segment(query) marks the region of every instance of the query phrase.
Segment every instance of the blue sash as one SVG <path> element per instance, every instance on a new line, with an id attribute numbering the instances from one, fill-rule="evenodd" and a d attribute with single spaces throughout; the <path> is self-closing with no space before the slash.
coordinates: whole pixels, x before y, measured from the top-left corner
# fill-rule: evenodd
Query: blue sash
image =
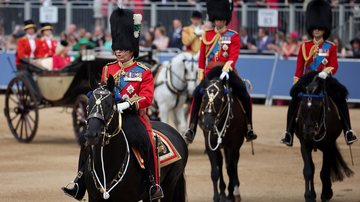
<path id="1" fill-rule="evenodd" d="M 214 41 L 214 43 L 215 43 L 213 48 L 210 54 L 208 55 L 207 60 L 209 62 L 219 50 L 220 46 L 219 48 L 219 44 L 218 41 Z M 228 37 L 229 39 L 230 40 L 234 33 L 234 32 L 229 30 L 221 36 L 221 37 L 225 36 L 223 37 Z"/>
<path id="2" fill-rule="evenodd" d="M 125 76 L 123 75 L 119 77 L 120 81 L 119 88 L 120 91 L 126 87 L 131 81 L 125 81 Z M 144 70 L 145 69 L 139 66 L 137 66 L 133 68 L 128 72 L 138 73 L 142 73 Z"/>
<path id="3" fill-rule="evenodd" d="M 316 71 L 319 66 L 321 65 L 323 60 L 324 60 L 325 56 L 321 56 L 317 55 L 311 64 L 310 64 L 308 69 L 314 71 Z M 326 51 L 324 52 L 328 52 L 331 46 L 331 44 L 327 42 L 324 42 L 324 43 L 321 49 L 324 50 Z"/>

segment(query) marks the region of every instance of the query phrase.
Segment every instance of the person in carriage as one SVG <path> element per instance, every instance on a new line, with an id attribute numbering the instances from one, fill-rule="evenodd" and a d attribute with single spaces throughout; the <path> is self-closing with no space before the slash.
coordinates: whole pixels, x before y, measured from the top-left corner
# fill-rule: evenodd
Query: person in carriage
<path id="1" fill-rule="evenodd" d="M 331 99 L 335 102 L 340 114 L 346 143 L 350 145 L 358 140 L 351 126 L 349 112 L 346 100 L 347 91 L 345 87 L 332 77 L 338 71 L 337 49 L 335 44 L 327 40 L 330 36 L 332 24 L 332 14 L 331 7 L 327 1 L 323 0 L 314 0 L 308 4 L 306 12 L 306 27 L 308 35 L 312 37 L 312 40 L 306 41 L 300 46 L 298 57 L 296 70 L 294 78 L 294 85 L 291 91 L 292 100 L 290 102 L 287 117 L 287 124 L 285 133 L 285 137 L 281 139 L 281 143 L 291 147 L 293 144 L 296 118 L 300 99 L 298 96 L 302 89 L 310 83 L 315 75 L 322 79 L 326 80 L 326 89 Z M 314 74 L 314 72 L 318 72 L 318 74 Z"/>
<path id="2" fill-rule="evenodd" d="M 144 156 L 145 173 L 148 177 L 147 181 L 149 190 L 150 200 L 156 200 L 163 197 L 162 189 L 159 184 L 157 158 L 155 151 L 154 144 L 152 140 L 152 133 L 151 124 L 146 115 L 146 108 L 151 105 L 154 91 L 154 83 L 152 74 L 150 69 L 141 63 L 133 59 L 139 56 L 139 41 L 142 16 L 139 14 L 135 14 L 131 11 L 126 9 L 118 8 L 111 14 L 110 20 L 112 40 L 112 48 L 117 60 L 103 67 L 101 80 L 104 84 L 111 75 L 115 80 L 115 85 L 116 99 L 125 101 L 117 104 L 117 108 L 120 113 L 127 111 L 136 113 L 138 117 L 144 125 L 144 131 L 138 128 L 138 133 L 140 136 L 138 141 L 142 141 L 142 146 L 138 148 Z M 86 166 L 84 165 L 86 158 L 84 145 L 80 152 L 78 175 L 73 182 L 74 188 L 62 187 L 65 193 L 78 200 L 82 199 L 86 191 L 85 182 L 83 175 Z"/>
<path id="3" fill-rule="evenodd" d="M 240 42 L 239 33 L 227 28 L 227 26 L 231 20 L 233 4 L 227 0 L 209 0 L 207 3 L 207 12 L 210 20 L 216 27 L 203 33 L 200 49 L 198 77 L 201 81 L 194 92 L 191 108 L 190 116 L 190 122 L 188 130 L 184 134 L 185 138 L 188 143 L 192 142 L 195 136 L 200 108 L 202 99 L 202 92 L 205 87 L 204 77 L 209 80 L 216 77 L 220 77 L 221 80 L 225 78 L 227 79 L 236 97 L 242 102 L 246 115 L 247 128 L 248 130 L 246 136 L 247 141 L 255 140 L 258 136 L 253 132 L 252 121 L 252 117 L 251 100 L 245 84 L 236 71 L 235 67 L 240 51 Z"/>
<path id="4" fill-rule="evenodd" d="M 40 51 L 39 53 L 40 47 L 40 40 L 38 39 L 36 34 L 37 28 L 36 24 L 30 19 L 31 20 L 28 20 L 24 21 L 24 25 L 23 30 L 27 33 L 23 37 L 18 40 L 17 47 L 16 60 L 16 64 L 17 66 L 21 65 L 21 63 L 20 59 L 23 58 L 32 59 L 40 57 Z"/>
<path id="5" fill-rule="evenodd" d="M 52 31 L 53 29 L 52 25 L 49 23 L 43 23 L 42 22 L 40 31 L 42 36 L 40 39 L 39 53 L 39 57 L 42 58 L 51 57 L 56 54 L 56 49 L 58 44 L 57 40 L 54 38 L 53 37 Z"/>

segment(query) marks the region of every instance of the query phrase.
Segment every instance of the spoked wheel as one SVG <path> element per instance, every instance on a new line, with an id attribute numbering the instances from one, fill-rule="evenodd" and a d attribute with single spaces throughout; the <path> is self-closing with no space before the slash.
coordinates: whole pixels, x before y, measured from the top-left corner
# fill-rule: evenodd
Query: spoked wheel
<path id="1" fill-rule="evenodd" d="M 16 77 L 10 81 L 7 89 L 5 99 L 5 107 L 4 112 L 10 129 L 15 138 L 20 142 L 29 143 L 34 137 L 36 133 L 38 125 L 39 118 L 38 113 L 38 106 L 37 102 L 28 82 L 22 78 Z"/>
<path id="2" fill-rule="evenodd" d="M 78 96 L 74 104 L 73 109 L 72 115 L 73 119 L 73 126 L 76 140 L 80 145 L 80 137 L 82 136 L 86 129 L 87 123 L 86 124 L 87 115 L 87 111 L 86 107 L 87 107 L 88 100 L 87 96 L 83 95 L 79 95 L 81 96 Z"/>

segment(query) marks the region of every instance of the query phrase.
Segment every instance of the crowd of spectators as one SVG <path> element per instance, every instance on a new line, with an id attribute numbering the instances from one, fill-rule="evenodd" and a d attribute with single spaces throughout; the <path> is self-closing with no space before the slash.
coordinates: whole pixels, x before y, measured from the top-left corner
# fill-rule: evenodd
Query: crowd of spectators
<path id="1" fill-rule="evenodd" d="M 300 44 L 304 41 L 309 40 L 308 35 L 299 36 L 297 32 L 285 33 L 281 31 L 276 31 L 270 35 L 268 29 L 264 28 L 259 28 L 256 36 L 250 36 L 246 27 L 240 27 L 238 31 L 240 36 L 242 53 L 246 52 L 255 53 L 271 53 L 276 52 L 284 58 L 287 58 L 293 56 L 297 56 Z M 107 51 L 111 51 L 111 34 L 107 29 L 106 31 L 101 27 L 96 25 L 92 32 L 83 28 L 79 28 L 74 24 L 70 24 L 65 31 L 61 32 L 57 38 L 58 41 L 67 41 L 72 50 L 76 51 L 80 50 L 80 46 L 85 44 L 89 48 L 95 48 Z M 140 41 L 140 46 L 148 48 L 151 48 L 162 51 L 172 48 L 184 50 L 184 46 L 181 39 L 183 24 L 179 19 L 174 19 L 172 25 L 172 29 L 167 32 L 164 26 L 160 24 L 147 30 L 142 30 L 142 33 Z M 360 58 L 360 38 L 355 38 L 351 40 L 349 44 L 343 44 L 340 38 L 335 35 L 333 38 L 329 39 L 337 45 L 338 51 L 338 56 L 343 58 L 347 57 Z M 16 51 L 17 43 L 17 39 L 24 35 L 21 26 L 15 26 L 13 33 L 6 37 L 2 28 L 0 26 L 0 50 L 12 51 Z M 207 30 L 212 28 L 212 23 L 205 21 L 202 27 L 203 30 Z M 184 26 L 188 25 L 185 21 Z"/>

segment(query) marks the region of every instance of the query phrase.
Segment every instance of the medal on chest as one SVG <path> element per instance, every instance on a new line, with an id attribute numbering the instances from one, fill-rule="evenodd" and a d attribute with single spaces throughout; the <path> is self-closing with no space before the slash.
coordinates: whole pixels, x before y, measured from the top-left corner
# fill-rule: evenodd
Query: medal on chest
<path id="1" fill-rule="evenodd" d="M 142 81 L 142 73 L 141 73 L 137 71 L 128 71 L 130 72 L 125 72 L 124 82 L 125 81 L 138 81 L 138 82 Z"/>
<path id="2" fill-rule="evenodd" d="M 222 51 L 222 56 L 226 58 L 229 56 L 228 52 L 227 52 L 229 48 L 229 44 L 231 44 L 231 36 L 225 34 L 225 36 L 224 34 L 221 38 L 221 45 L 220 43 Z"/>

